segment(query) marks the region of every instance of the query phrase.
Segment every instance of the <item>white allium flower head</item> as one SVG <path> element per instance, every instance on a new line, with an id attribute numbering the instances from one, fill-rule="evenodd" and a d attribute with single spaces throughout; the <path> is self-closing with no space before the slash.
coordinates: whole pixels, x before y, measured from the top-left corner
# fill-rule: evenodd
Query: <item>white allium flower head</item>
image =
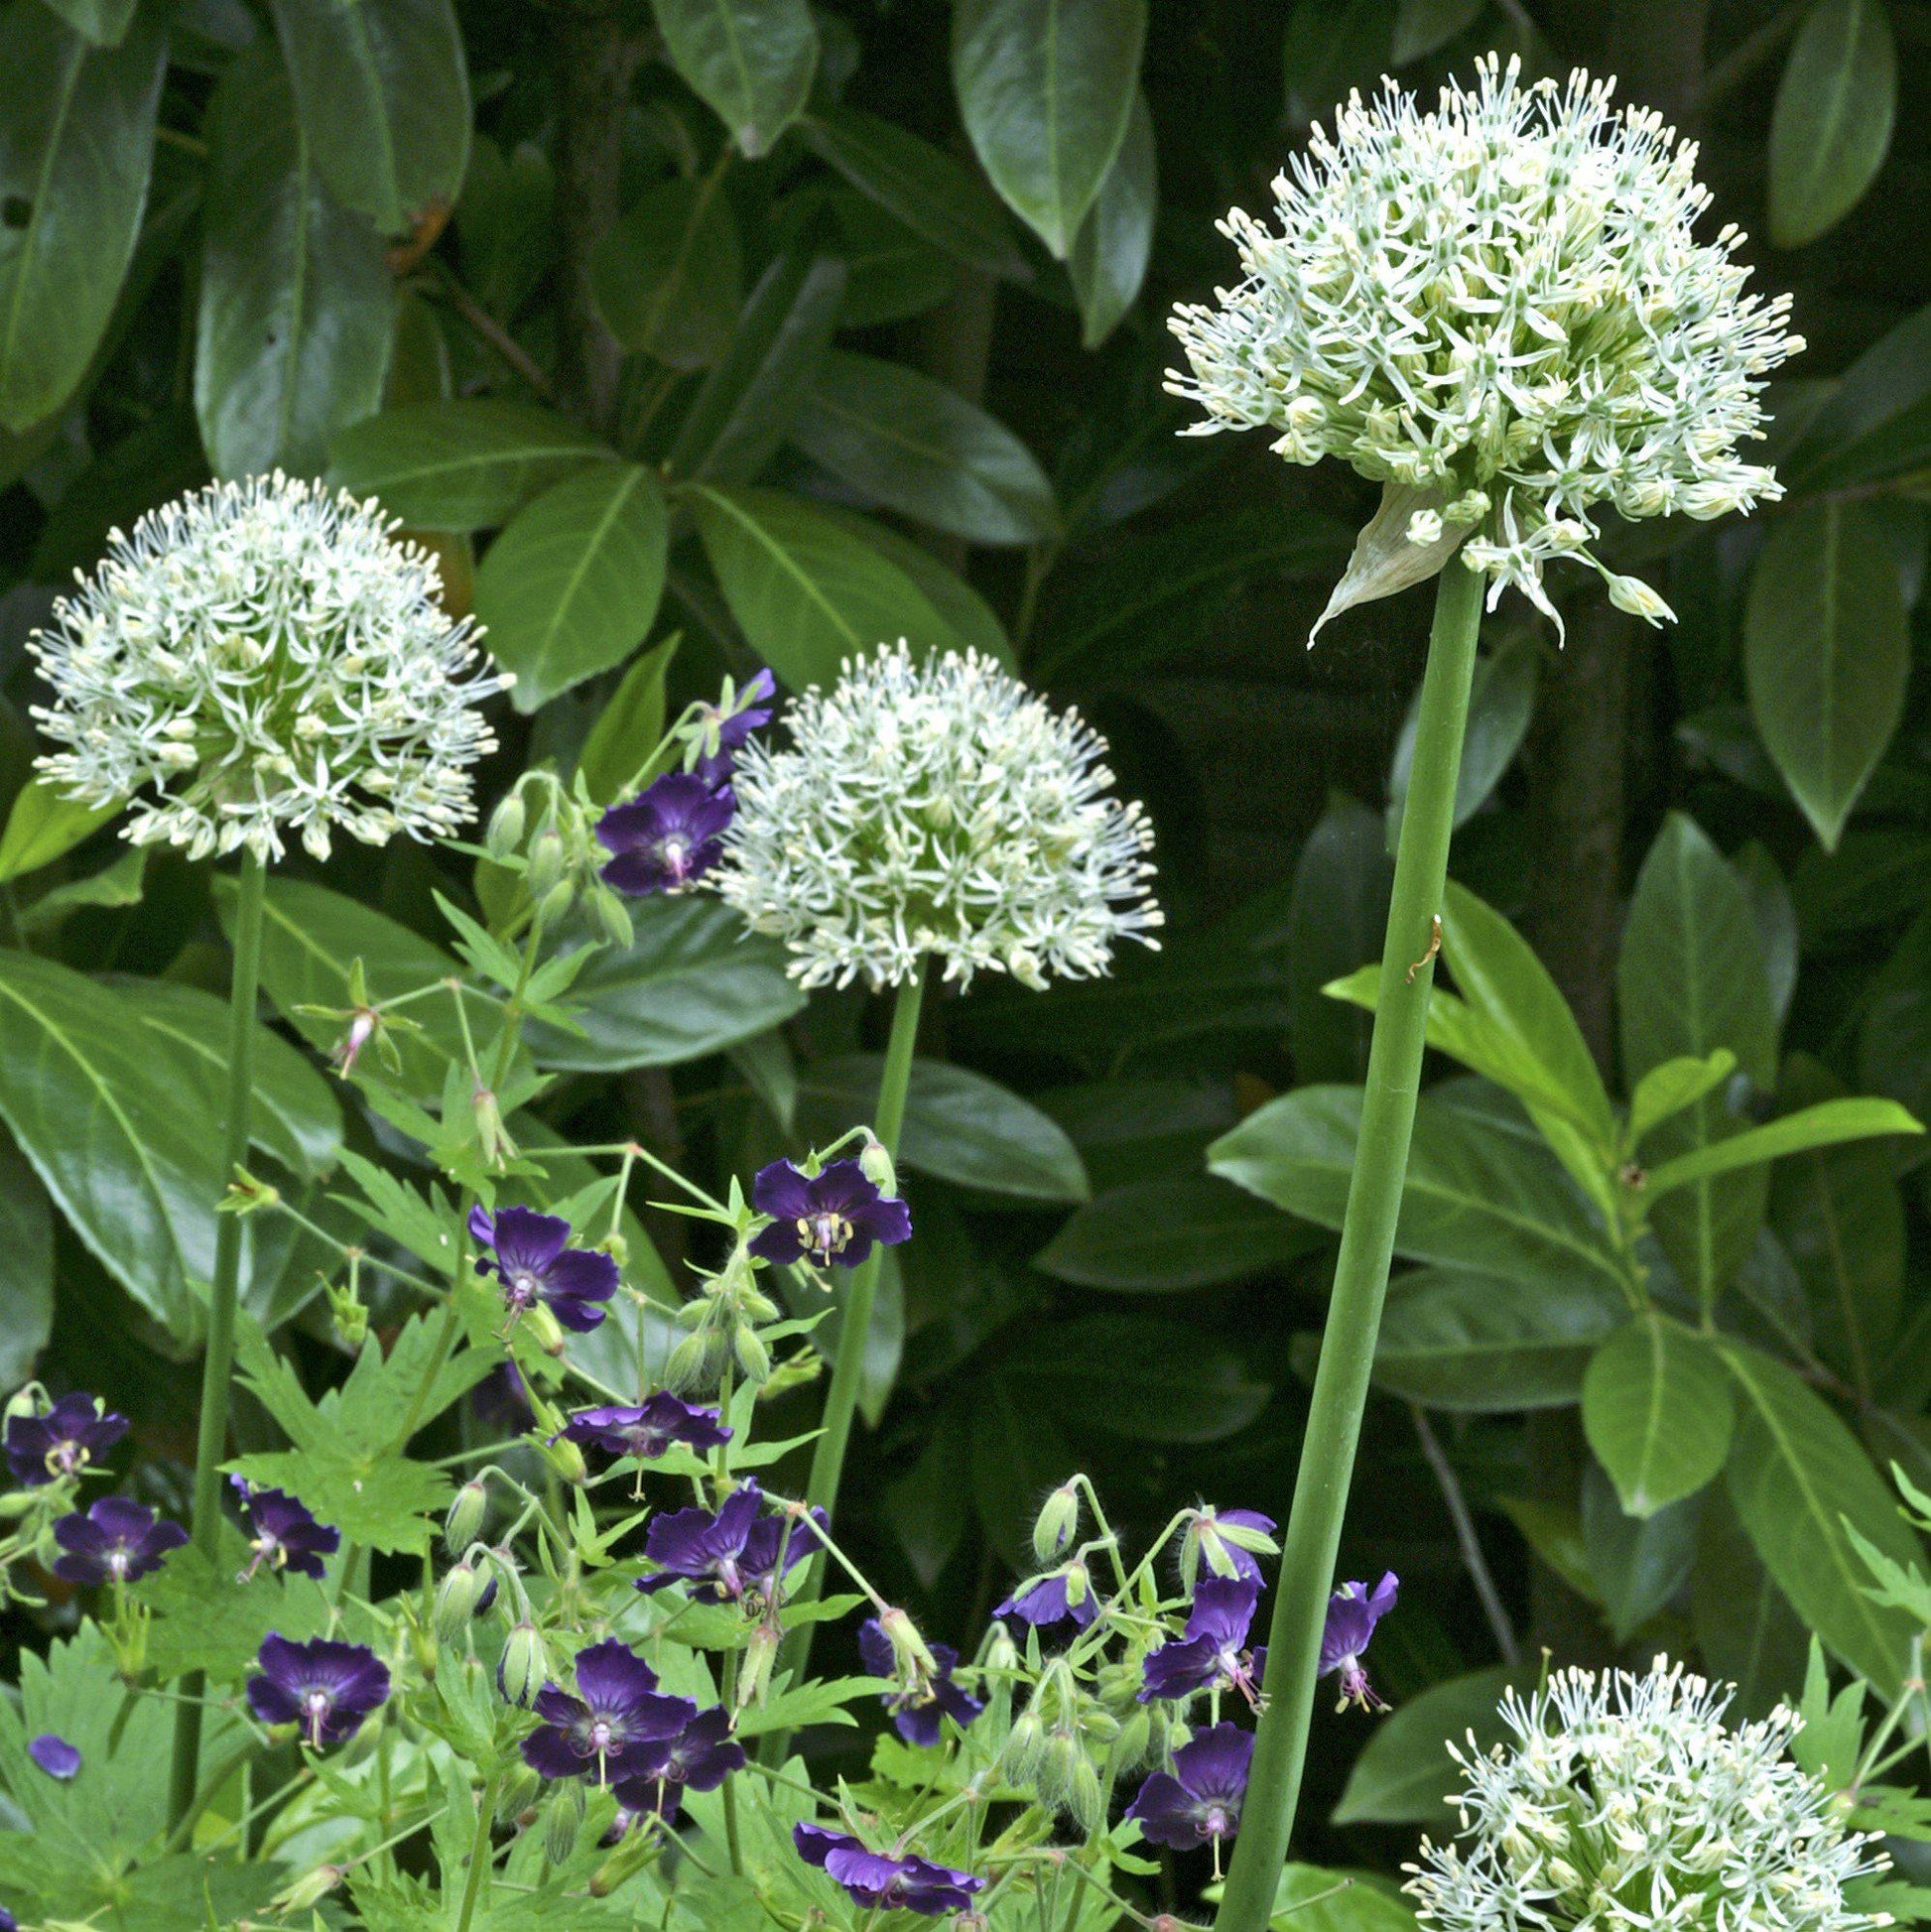
<path id="1" fill-rule="evenodd" d="M 1500 1711 L 1514 1738 L 1487 1752 L 1455 1750 L 1468 1782 L 1459 1799 L 1463 1830 L 1452 1846 L 1425 1841 L 1408 1886 L 1423 1925 L 1444 1932 L 1613 1932 L 1641 1926 L 1708 1932 L 1868 1932 L 1891 1919 L 1847 1902 L 1847 1885 L 1889 1865 L 1869 1835 L 1842 1830 L 1823 1788 L 1786 1754 L 1800 1719 L 1785 1707 L 1763 1721 L 1730 1729 L 1722 1722 L 1731 1693 L 1658 1658 L 1649 1673 L 1561 1671 L 1527 1701 L 1509 1690 Z"/>
<path id="2" fill-rule="evenodd" d="M 279 473 L 196 490 L 139 519 L 130 537 L 110 531 L 107 557 L 74 595 L 58 599 L 49 628 L 29 640 L 57 701 L 33 712 L 46 736 L 66 748 L 37 761 L 52 783 L 94 805 L 139 796 L 124 835 L 137 844 L 166 840 L 198 857 L 246 846 L 264 861 L 282 856 L 285 827 L 318 858 L 327 857 L 333 828 L 375 845 L 402 832 L 418 838 L 450 837 L 471 814 L 470 766 L 496 743 L 475 706 L 513 681 L 482 660 L 473 620 L 451 622 L 439 601 L 439 569 L 428 551 L 397 543 L 378 507 Z"/>
<path id="3" fill-rule="evenodd" d="M 1105 973 L 1114 942 L 1128 937 L 1151 947 L 1163 916 L 1147 895 L 1152 836 L 1140 807 L 1109 796 L 1104 742 L 1073 711 L 1058 713 L 989 659 L 970 651 L 915 659 L 904 642 L 843 664 L 838 684 L 828 693 L 813 687 L 790 708 L 788 749 L 752 738 L 739 754 L 732 782 L 738 805 L 712 884 L 758 930 L 782 937 L 795 956 L 790 970 L 804 985 L 896 984 L 913 977 L 928 954 L 944 961 L 944 977 L 966 985 L 976 971 L 1004 971 L 1037 989 L 1053 974 L 1076 978 Z"/>
<path id="4" fill-rule="evenodd" d="M 1564 554 L 1604 571 L 1586 547 L 1600 535 L 1592 513 L 1602 503 L 1630 518 L 1677 512 L 1709 519 L 1782 494 L 1771 468 L 1739 459 L 1738 445 L 1761 439 L 1763 377 L 1804 344 L 1786 329 L 1790 298 L 1746 295 L 1734 225 L 1699 243 L 1692 229 L 1711 197 L 1694 177 L 1697 150 L 1647 108 L 1610 106 L 1613 80 L 1519 83 L 1519 62 L 1485 58 L 1473 87 L 1445 86 L 1432 113 L 1390 80 L 1369 104 L 1354 93 L 1276 182 L 1278 234 L 1236 208 L 1221 226 L 1237 245 L 1246 278 L 1211 307 L 1181 307 L 1172 322 L 1193 369 L 1168 385 L 1209 412 L 1192 434 L 1260 427 L 1276 433 L 1275 451 L 1301 464 L 1336 455 L 1400 498 L 1409 543 L 1430 544 L 1441 529 L 1407 513 L 1430 509 L 1461 535 L 1463 564 L 1491 578 L 1489 604 L 1512 582 L 1553 618 L 1540 579 L 1545 561 Z M 1670 613 L 1641 585 L 1616 600 L 1654 622 Z"/>

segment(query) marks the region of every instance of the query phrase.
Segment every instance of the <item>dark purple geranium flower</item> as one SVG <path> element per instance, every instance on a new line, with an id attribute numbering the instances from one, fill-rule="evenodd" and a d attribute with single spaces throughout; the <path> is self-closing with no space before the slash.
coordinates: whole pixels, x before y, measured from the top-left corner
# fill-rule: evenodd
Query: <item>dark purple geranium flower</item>
<path id="1" fill-rule="evenodd" d="M 1203 1506 L 1188 1529 L 1188 1537 L 1197 1543 L 1213 1575 L 1227 1575 L 1256 1582 L 1262 1578 L 1256 1555 L 1221 1533 L 1224 1528 L 1253 1531 L 1272 1539 L 1277 1527 L 1275 1521 L 1259 1511 L 1241 1508 L 1223 1510 Z"/>
<path id="2" fill-rule="evenodd" d="M 606 810 L 596 829 L 597 837 L 614 855 L 601 869 L 600 877 L 619 891 L 634 896 L 681 892 L 702 877 L 722 855 L 720 836 L 732 819 L 736 800 L 727 786 L 715 789 L 697 773 L 675 772 L 657 779 L 633 802 Z"/>
<path id="3" fill-rule="evenodd" d="M 390 1689 L 390 1672 L 367 1646 L 321 1638 L 297 1643 L 273 1632 L 262 1642 L 257 1661 L 261 1674 L 250 1678 L 245 1689 L 252 1714 L 264 1725 L 296 1724 L 312 1748 L 352 1739 L 364 1719 L 387 1699 Z"/>
<path id="4" fill-rule="evenodd" d="M 661 1390 L 639 1406 L 608 1406 L 581 1410 L 573 1415 L 561 1434 L 571 1441 L 584 1447 L 593 1446 L 612 1456 L 659 1459 L 672 1443 L 682 1443 L 700 1452 L 714 1448 L 730 1440 L 732 1429 L 720 1423 L 718 1408 L 687 1405 L 668 1390 Z"/>
<path id="5" fill-rule="evenodd" d="M 77 1392 L 63 1396 L 44 1416 L 16 1415 L 6 1423 L 5 1452 L 15 1481 L 34 1488 L 84 1469 L 120 1439 L 130 1426 L 121 1415 L 104 1412 L 94 1396 Z"/>
<path id="6" fill-rule="evenodd" d="M 969 1910 L 971 1897 L 983 1888 L 984 1879 L 914 1857 L 894 1858 L 870 1851 L 855 1837 L 800 1822 L 793 1829 L 794 1846 L 806 1863 L 824 1868 L 860 1906 L 907 1910 L 932 1917 Z"/>
<path id="7" fill-rule="evenodd" d="M 309 1509 L 295 1498 L 276 1488 L 252 1488 L 243 1478 L 233 1477 L 232 1481 L 248 1517 L 253 1555 L 243 1581 L 263 1566 L 320 1579 L 324 1575 L 323 1558 L 339 1548 L 339 1531 L 318 1522 Z"/>
<path id="8" fill-rule="evenodd" d="M 579 1695 L 572 1696 L 553 1683 L 546 1683 L 533 1702 L 543 1725 L 521 1743 L 525 1761 L 545 1779 L 591 1775 L 600 1785 L 638 1775 L 646 1769 L 648 1747 L 675 1738 L 698 1715 L 695 1702 L 658 1693 L 656 1673 L 622 1642 L 612 1637 L 579 1652 L 574 1665 Z"/>
<path id="9" fill-rule="evenodd" d="M 49 1733 L 36 1736 L 28 1745 L 29 1754 L 38 1767 L 49 1776 L 61 1781 L 72 1780 L 81 1767 L 81 1753 L 75 1746 L 58 1735 Z"/>
<path id="10" fill-rule="evenodd" d="M 0 1906 L 0 1932 L 18 1932 L 18 1921 L 13 1912 L 4 1906 Z"/>
<path id="11" fill-rule="evenodd" d="M 768 669 L 760 669 L 737 693 L 728 711 L 716 707 L 708 708 L 708 716 L 716 720 L 717 751 L 701 753 L 693 767 L 694 773 L 714 790 L 728 780 L 734 767 L 734 754 L 747 742 L 752 731 L 767 723 L 773 714 L 776 690 L 774 678 Z"/>
<path id="12" fill-rule="evenodd" d="M 808 1254 L 820 1263 L 855 1267 L 867 1257 L 874 1241 L 890 1246 L 906 1240 L 912 1231 L 909 1211 L 902 1199 L 883 1196 L 854 1158 L 831 1162 L 816 1177 L 809 1177 L 788 1160 L 775 1161 L 756 1173 L 752 1199 L 757 1210 L 776 1219 L 748 1243 L 752 1253 L 776 1264 L 794 1263 Z"/>
<path id="13" fill-rule="evenodd" d="M 616 1787 L 614 1794 L 621 1809 L 635 1817 L 650 1813 L 672 1823 L 679 1817 L 684 1790 L 709 1791 L 716 1788 L 726 1776 L 745 1767 L 747 1760 L 743 1747 L 732 1739 L 732 1716 L 722 1705 L 699 1713 L 673 1738 L 647 1745 L 642 1771 Z"/>
<path id="14" fill-rule="evenodd" d="M 813 1524 L 785 1514 L 761 1516 L 762 1493 L 756 1481 L 745 1481 L 714 1513 L 693 1507 L 653 1518 L 647 1531 L 645 1555 L 660 1566 L 658 1574 L 637 1581 L 638 1590 L 651 1594 L 681 1580 L 694 1584 L 693 1597 L 704 1604 L 737 1601 L 751 1594 L 769 1601 L 778 1591 L 780 1559 L 785 1574 L 821 1547 Z M 813 1510 L 813 1519 L 822 1526 L 829 1521 L 822 1509 Z"/>
<path id="15" fill-rule="evenodd" d="M 1387 1708 L 1369 1684 L 1361 1659 L 1377 1622 L 1395 1606 L 1398 1582 L 1394 1572 L 1386 1572 L 1371 1594 L 1363 1582 L 1348 1582 L 1332 1593 L 1326 1616 L 1320 1658 L 1320 1675 L 1340 1672 L 1340 1710 L 1353 1702 L 1362 1708 Z"/>
<path id="16" fill-rule="evenodd" d="M 1145 1658 L 1139 1700 L 1179 1699 L 1216 1685 L 1238 1690 L 1251 1706 L 1258 1704 L 1258 1681 L 1264 1666 L 1265 1648 L 1248 1654 L 1245 1645 L 1261 1587 L 1257 1582 L 1245 1579 L 1209 1577 L 1199 1583 L 1183 1639 L 1168 1642 Z"/>
<path id="17" fill-rule="evenodd" d="M 69 1582 L 85 1585 L 133 1582 L 156 1568 L 168 1551 L 188 1543 L 188 1532 L 178 1523 L 158 1518 L 152 1510 L 125 1497 L 109 1496 L 98 1499 L 85 1514 L 73 1513 L 55 1523 L 53 1532 L 64 1553 L 54 1564 L 55 1574 Z"/>
<path id="18" fill-rule="evenodd" d="M 943 1716 L 951 1716 L 963 1730 L 982 1712 L 983 1705 L 953 1681 L 959 1653 L 941 1642 L 926 1646 L 937 1667 L 923 1690 L 899 1688 L 882 1694 L 900 1737 L 910 1743 L 929 1746 L 940 1741 Z M 861 1658 L 868 1673 L 881 1678 L 898 1677 L 897 1654 L 877 1617 L 862 1623 L 858 1635 Z"/>
<path id="19" fill-rule="evenodd" d="M 540 1300 L 563 1327 L 581 1334 L 593 1330 L 605 1319 L 600 1304 L 609 1300 L 619 1286 L 619 1272 L 613 1257 L 601 1251 L 568 1247 L 570 1225 L 565 1220 L 511 1205 L 494 1214 L 477 1205 L 469 1214 L 469 1235 L 489 1252 L 477 1255 L 476 1272 L 494 1274 L 500 1281 L 512 1324 Z"/>
<path id="20" fill-rule="evenodd" d="M 1178 1850 L 1192 1850 L 1211 1842 L 1218 1874 L 1222 1842 L 1236 1833 L 1254 1745 L 1253 1735 L 1224 1722 L 1197 1735 L 1174 1754 L 1172 1772 L 1155 1772 L 1143 1784 L 1124 1815 L 1138 1821 L 1147 1839 Z"/>
<path id="21" fill-rule="evenodd" d="M 1041 1627 L 1070 1617 L 1079 1630 L 1091 1626 L 1098 1609 L 1083 1563 L 1076 1562 L 1051 1573 L 1021 1591 L 1016 1591 L 994 1609 L 994 1616 L 1014 1618 Z M 1068 1582 L 1076 1573 L 1082 1588 L 1076 1601 Z"/>

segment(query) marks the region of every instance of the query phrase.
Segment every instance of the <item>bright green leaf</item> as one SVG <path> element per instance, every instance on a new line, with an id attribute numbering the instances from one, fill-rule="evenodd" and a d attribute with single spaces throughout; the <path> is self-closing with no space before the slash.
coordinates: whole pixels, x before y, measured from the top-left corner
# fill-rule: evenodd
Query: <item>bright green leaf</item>
<path id="1" fill-rule="evenodd" d="M 596 805 L 612 804 L 642 769 L 663 738 L 666 707 L 664 680 L 681 638 L 676 632 L 634 660 L 596 719 L 578 759 L 578 770 Z"/>
<path id="2" fill-rule="evenodd" d="M 1451 1797 L 1465 1782 L 1447 1747 L 1451 1742 L 1463 1750 L 1471 1749 L 1466 1734 L 1473 1731 L 1478 1754 L 1507 1736 L 1497 1706 L 1506 1689 L 1533 1690 L 1537 1677 L 1533 1667 L 1515 1672 L 1495 1667 L 1447 1680 L 1406 1701 L 1374 1729 L 1354 1765 L 1332 1820 L 1337 1824 L 1417 1824 L 1453 1828 L 1454 1814 Z"/>
<path id="3" fill-rule="evenodd" d="M 1143 284 L 1151 253 L 1158 199 L 1157 157 L 1152 118 L 1143 94 L 1136 90 L 1125 137 L 1075 238 L 1067 265 L 1082 319 L 1082 346 L 1091 350 L 1101 345 L 1131 308 Z"/>
<path id="4" fill-rule="evenodd" d="M 82 804 L 65 797 L 58 785 L 36 776 L 15 796 L 0 842 L 0 882 L 11 881 L 46 866 L 66 853 L 114 818 L 123 809 L 119 802 L 101 806 Z"/>
<path id="5" fill-rule="evenodd" d="M 1697 1149 L 1648 1170 L 1645 1185 L 1651 1197 L 1739 1168 L 1753 1166 L 1801 1151 L 1883 1135 L 1922 1133 L 1924 1127 L 1893 1100 L 1867 1096 L 1824 1101 Z"/>
<path id="6" fill-rule="evenodd" d="M 678 72 L 724 123 L 743 156 L 755 160 L 765 155 L 806 106 L 819 58 L 818 32 L 807 0 L 651 0 L 656 20 Z"/>
<path id="7" fill-rule="evenodd" d="M 1736 1410 L 1724 1362 L 1707 1341 L 1663 1315 L 1651 1311 L 1622 1327 L 1593 1357 L 1583 1384 L 1583 1423 L 1592 1451 L 1613 1481 L 1623 1511 L 1641 1518 L 1704 1487 L 1723 1466 L 1730 1452 Z"/>

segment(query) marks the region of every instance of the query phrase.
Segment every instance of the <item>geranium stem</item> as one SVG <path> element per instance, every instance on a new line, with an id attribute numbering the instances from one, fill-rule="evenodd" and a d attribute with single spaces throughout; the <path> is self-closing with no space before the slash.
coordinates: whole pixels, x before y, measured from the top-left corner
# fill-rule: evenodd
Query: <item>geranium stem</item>
<path id="1" fill-rule="evenodd" d="M 217 1559 L 220 1530 L 220 1468 L 227 1437 L 242 1229 L 239 1215 L 218 1214 L 201 1391 L 192 1522 L 193 1546 L 212 1562 Z M 227 1050 L 229 1075 L 221 1177 L 223 1189 L 247 1159 L 265 885 L 265 866 L 252 852 L 244 851 L 238 874 Z M 182 1684 L 186 1700 L 177 1709 L 171 1793 L 171 1819 L 178 1823 L 194 1800 L 201 1726 L 202 1676 L 196 1672 Z"/>
<path id="2" fill-rule="evenodd" d="M 857 1403 L 883 1249 L 875 1243 L 866 1259 L 851 1271 L 844 1301 L 838 1347 L 808 1481 L 807 1501 L 834 1513 L 853 1416 Z M 872 1131 L 896 1162 L 911 1078 L 924 985 L 924 966 L 897 989 Z M 801 1680 L 808 1662 L 815 1625 L 809 1622 L 796 1626 L 784 1639 L 778 1667 L 792 1670 L 794 1683 Z M 812 1601 L 820 1592 L 826 1559 L 815 1557 L 793 1601 Z M 772 1750 L 781 1754 L 786 1735 L 773 1733 Z M 774 1760 L 761 1749 L 762 1760 Z"/>
<path id="3" fill-rule="evenodd" d="M 1452 560 L 1440 575 L 1409 786 L 1403 813 L 1361 1116 L 1334 1285 L 1284 1542 L 1270 1631 L 1263 1712 L 1231 1866 L 1216 1921 L 1217 1932 L 1261 1932 L 1267 1926 L 1294 1820 L 1316 1688 L 1322 1634 L 1388 1276 L 1415 1112 L 1434 961 L 1434 923 L 1442 906 L 1455 800 L 1480 616 L 1482 578 Z"/>

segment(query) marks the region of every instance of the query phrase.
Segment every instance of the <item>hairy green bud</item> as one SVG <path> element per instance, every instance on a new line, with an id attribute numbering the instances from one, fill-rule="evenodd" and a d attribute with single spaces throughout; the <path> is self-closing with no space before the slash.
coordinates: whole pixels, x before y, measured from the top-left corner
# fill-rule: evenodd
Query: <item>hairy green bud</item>
<path id="1" fill-rule="evenodd" d="M 492 813 L 485 833 L 485 846 L 492 858 L 501 861 L 511 856 L 522 842 L 527 821 L 526 808 L 520 790 L 513 790 L 504 796 Z"/>
<path id="2" fill-rule="evenodd" d="M 1076 1483 L 1069 1481 L 1050 1493 L 1038 1513 L 1032 1532 L 1032 1544 L 1037 1559 L 1043 1566 L 1058 1562 L 1076 1538 L 1080 1522 L 1080 1500 Z"/>
<path id="3" fill-rule="evenodd" d="M 506 1700 L 520 1707 L 527 1706 L 550 1676 L 549 1660 L 542 1633 L 526 1618 L 513 1625 L 507 1636 L 499 1672 L 499 1683 Z"/>
<path id="4" fill-rule="evenodd" d="M 1067 1796 L 1066 1807 L 1084 1832 L 1091 1837 L 1102 1830 L 1105 1823 L 1105 1807 L 1100 1780 L 1090 1758 L 1082 1754 L 1075 1766 Z"/>
<path id="5" fill-rule="evenodd" d="M 760 1385 L 770 1378 L 771 1364 L 768 1351 L 753 1327 L 740 1322 L 734 1329 L 732 1337 L 732 1351 L 738 1365 L 747 1380 Z"/>
<path id="6" fill-rule="evenodd" d="M 447 1513 L 444 1528 L 444 1548 L 452 1557 L 461 1555 L 480 1534 L 486 1517 L 489 1495 L 487 1484 L 482 1477 L 471 1478 L 458 1489 Z"/>
<path id="7" fill-rule="evenodd" d="M 525 885 L 532 901 L 540 904 L 562 879 L 568 854 L 564 841 L 554 825 L 546 824 L 531 842 L 525 875 Z"/>
<path id="8" fill-rule="evenodd" d="M 437 1591 L 434 1612 L 434 1627 L 439 1643 L 453 1644 L 463 1636 L 487 1588 L 487 1581 L 465 1559 L 447 1573 Z"/>
<path id="9" fill-rule="evenodd" d="M 586 1810 L 586 1800 L 581 1779 L 570 1778 L 554 1788 L 547 1812 L 545 1838 L 545 1856 L 554 1867 L 566 1863 L 576 1848 Z"/>

